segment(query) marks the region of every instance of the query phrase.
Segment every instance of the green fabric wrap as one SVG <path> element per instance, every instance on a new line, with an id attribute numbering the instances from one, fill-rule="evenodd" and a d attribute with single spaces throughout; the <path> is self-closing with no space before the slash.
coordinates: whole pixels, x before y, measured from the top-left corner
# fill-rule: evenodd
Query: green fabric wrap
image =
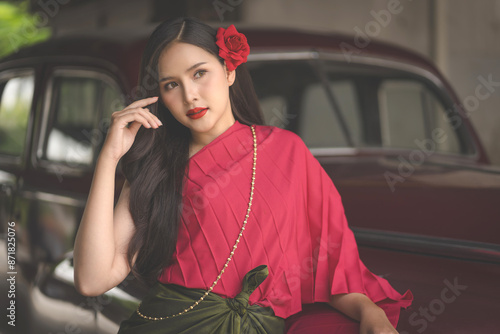
<path id="1" fill-rule="evenodd" d="M 171 318 L 160 320 L 152 320 L 144 319 L 135 312 L 120 324 L 119 334 L 134 334 L 139 333 L 143 334 L 192 333 L 240 333 L 245 334 L 284 333 L 284 319 L 274 315 L 274 311 L 269 307 L 263 307 L 257 304 L 249 305 L 248 301 L 251 294 L 267 277 L 269 272 L 266 265 L 261 265 L 247 272 L 243 280 L 241 292 L 233 298 L 224 298 L 212 292 L 207 295 L 199 304 L 185 314 Z M 165 284 L 157 282 L 143 299 L 139 310 L 144 315 L 151 317 L 163 317 L 176 314 L 189 307 L 203 295 L 206 290 L 198 289 L 192 289 L 173 284 Z"/>

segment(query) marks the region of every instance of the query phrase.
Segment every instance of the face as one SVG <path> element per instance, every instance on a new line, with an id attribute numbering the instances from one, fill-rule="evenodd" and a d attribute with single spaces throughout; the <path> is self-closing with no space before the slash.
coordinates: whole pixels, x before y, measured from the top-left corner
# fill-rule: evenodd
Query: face
<path id="1" fill-rule="evenodd" d="M 163 50 L 159 58 L 158 69 L 159 76 L 160 96 L 161 100 L 179 122 L 189 128 L 194 138 L 202 136 L 213 137 L 221 133 L 235 122 L 232 112 L 229 97 L 229 88 L 235 80 L 235 71 L 226 71 L 225 66 L 221 64 L 215 56 L 201 48 L 190 44 L 179 42 L 174 42 Z"/>

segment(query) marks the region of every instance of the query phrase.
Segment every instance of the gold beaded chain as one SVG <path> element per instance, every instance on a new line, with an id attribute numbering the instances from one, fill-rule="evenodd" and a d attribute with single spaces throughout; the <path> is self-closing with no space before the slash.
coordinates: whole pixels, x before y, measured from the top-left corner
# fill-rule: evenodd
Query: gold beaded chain
<path id="1" fill-rule="evenodd" d="M 246 225 L 251 210 L 251 206 L 253 198 L 255 178 L 256 165 L 257 153 L 257 143 L 255 131 L 255 125 L 251 125 L 251 128 L 253 136 L 253 147 L 254 151 L 253 160 L 252 176 L 250 197 L 248 205 L 247 213 L 241 229 L 237 239 L 229 256 L 227 260 L 216 279 L 213 283 L 211 287 L 206 291 L 202 297 L 191 306 L 176 314 L 168 316 L 162 317 L 150 317 L 143 314 L 139 311 L 142 302 L 138 305 L 136 312 L 142 317 L 151 320 L 161 320 L 175 317 L 183 314 L 191 310 L 196 306 L 211 292 L 218 282 L 232 258 L 237 247 Z"/>

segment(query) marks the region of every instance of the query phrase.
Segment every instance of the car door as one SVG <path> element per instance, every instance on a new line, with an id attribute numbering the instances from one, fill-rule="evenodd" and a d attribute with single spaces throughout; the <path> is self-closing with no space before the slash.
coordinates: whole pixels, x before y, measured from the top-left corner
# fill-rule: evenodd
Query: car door
<path id="1" fill-rule="evenodd" d="M 25 297 L 26 286 L 22 279 L 22 269 L 19 264 L 25 259 L 25 255 L 19 247 L 19 242 L 24 238 L 22 224 L 13 213 L 14 198 L 18 192 L 21 172 L 26 164 L 26 159 L 30 144 L 33 115 L 33 108 L 35 100 L 35 84 L 40 68 L 36 66 L 10 66 L 0 69 L 0 268 L 0 292 L 2 296 L 0 304 L 2 309 L 6 310 L 8 321 L 1 321 L 0 330 L 6 333 L 15 329 L 23 331 L 30 316 L 29 305 Z"/>
<path id="2" fill-rule="evenodd" d="M 94 333 L 96 329 L 96 315 L 99 305 L 95 298 L 81 296 L 74 288 L 72 261 L 62 261 L 69 266 L 60 266 L 60 262 L 71 251 L 92 178 L 94 165 L 106 134 L 112 112 L 124 106 L 121 90 L 114 77 L 103 69 L 84 65 L 65 65 L 46 63 L 45 68 L 40 103 L 33 130 L 32 148 L 29 154 L 30 163 L 17 175 L 19 180 L 13 207 L 13 215 L 22 229 L 23 241 L 18 243 L 18 251 L 26 255 L 21 264 L 24 268 L 23 279 L 27 282 L 32 313 L 29 332 L 66 332 L 70 327 L 82 333 Z"/>

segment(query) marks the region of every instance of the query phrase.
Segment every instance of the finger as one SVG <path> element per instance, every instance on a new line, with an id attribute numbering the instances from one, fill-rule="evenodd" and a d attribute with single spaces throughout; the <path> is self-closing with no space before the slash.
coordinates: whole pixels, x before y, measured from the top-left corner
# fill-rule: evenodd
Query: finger
<path id="1" fill-rule="evenodd" d="M 137 122 L 141 124 L 145 127 L 148 128 L 152 128 L 153 126 L 147 118 L 140 114 L 135 114 L 136 118 L 135 122 Z"/>
<path id="2" fill-rule="evenodd" d="M 144 126 L 149 128 L 152 127 L 156 128 L 160 125 L 157 123 L 157 119 L 148 109 L 140 108 L 133 108 L 129 109 L 120 111 L 122 112 L 117 112 L 116 115 L 122 127 L 127 124 L 135 120 L 134 115 L 140 115 L 140 120 L 143 120 L 147 122 L 147 125 L 143 124 Z"/>
<path id="3" fill-rule="evenodd" d="M 142 124 L 138 122 L 134 122 L 130 125 L 129 129 L 132 133 L 135 136 L 142 125 Z"/>
<path id="4" fill-rule="evenodd" d="M 130 112 L 119 116 L 118 121 L 119 127 L 122 128 L 126 127 L 129 123 L 133 122 L 137 122 L 141 124 L 145 127 L 147 128 L 151 128 L 152 126 L 144 116 L 137 112 Z"/>
<path id="5" fill-rule="evenodd" d="M 155 115 L 147 108 L 135 107 L 137 108 L 127 108 L 118 113 L 124 112 L 126 113 L 135 112 L 139 112 L 149 120 L 151 125 L 153 125 L 155 128 L 163 125 L 160 119 Z"/>
<path id="6" fill-rule="evenodd" d="M 130 109 L 124 110 L 120 113 L 126 114 L 133 113 L 137 113 L 141 115 L 147 119 L 150 124 L 151 125 L 156 128 L 162 125 L 163 125 L 159 118 L 150 111 L 149 109 L 145 108 L 132 108 Z"/>
<path id="7" fill-rule="evenodd" d="M 148 119 L 149 123 L 154 127 L 156 128 L 162 125 L 162 124 L 158 117 L 152 113 L 151 112 L 149 109 L 144 108 L 140 108 L 139 113 Z"/>
<path id="8" fill-rule="evenodd" d="M 158 100 L 158 96 L 155 96 L 147 98 L 139 100 L 138 100 L 132 103 L 125 108 L 123 109 L 139 108 L 137 107 L 141 108 L 145 107 L 154 103 Z"/>

